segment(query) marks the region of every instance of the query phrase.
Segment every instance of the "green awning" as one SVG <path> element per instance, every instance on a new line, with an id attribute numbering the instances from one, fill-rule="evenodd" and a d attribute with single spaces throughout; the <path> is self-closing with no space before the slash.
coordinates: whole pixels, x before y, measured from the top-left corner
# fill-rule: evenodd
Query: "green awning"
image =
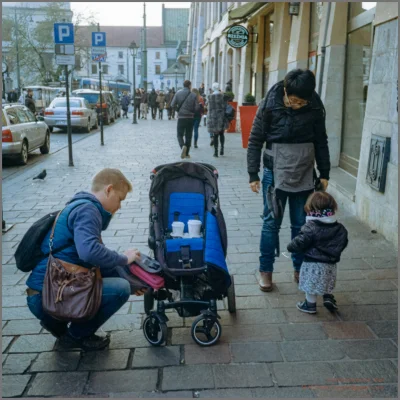
<path id="1" fill-rule="evenodd" d="M 231 20 L 242 19 L 246 17 L 259 9 L 263 6 L 267 5 L 269 3 L 267 2 L 248 2 L 248 3 L 233 9 L 229 12 L 229 19 Z"/>

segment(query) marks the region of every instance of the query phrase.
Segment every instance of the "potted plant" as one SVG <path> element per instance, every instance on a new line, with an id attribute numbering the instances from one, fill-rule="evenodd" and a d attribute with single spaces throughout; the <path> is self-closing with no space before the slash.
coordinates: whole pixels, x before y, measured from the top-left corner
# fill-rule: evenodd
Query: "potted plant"
<path id="1" fill-rule="evenodd" d="M 233 100 L 235 96 L 233 92 L 229 91 L 228 91 L 224 93 L 225 98 L 230 105 L 234 108 L 235 112 L 236 114 L 237 112 L 237 105 L 238 103 L 233 101 Z M 236 131 L 236 116 L 230 123 L 228 129 L 227 128 L 227 133 L 235 133 Z"/>
<path id="2" fill-rule="evenodd" d="M 242 106 L 239 107 L 240 113 L 240 119 L 242 138 L 242 147 L 247 148 L 251 130 L 253 123 L 254 118 L 255 118 L 258 107 L 255 101 L 255 97 L 251 93 L 247 93 L 245 97 Z"/>

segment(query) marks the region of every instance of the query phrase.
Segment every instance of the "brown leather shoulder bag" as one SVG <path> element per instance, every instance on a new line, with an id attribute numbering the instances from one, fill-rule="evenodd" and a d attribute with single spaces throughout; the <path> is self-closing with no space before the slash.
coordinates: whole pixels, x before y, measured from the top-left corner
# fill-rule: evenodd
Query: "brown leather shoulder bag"
<path id="1" fill-rule="evenodd" d="M 52 255 L 54 234 L 57 221 L 62 211 L 60 211 L 53 225 L 49 241 L 50 250 L 42 294 L 42 305 L 44 312 L 58 320 L 73 322 L 84 322 L 94 317 L 98 311 L 101 303 L 102 291 L 102 279 L 99 268 L 94 267 L 90 269 L 84 267 L 60 260 Z"/>

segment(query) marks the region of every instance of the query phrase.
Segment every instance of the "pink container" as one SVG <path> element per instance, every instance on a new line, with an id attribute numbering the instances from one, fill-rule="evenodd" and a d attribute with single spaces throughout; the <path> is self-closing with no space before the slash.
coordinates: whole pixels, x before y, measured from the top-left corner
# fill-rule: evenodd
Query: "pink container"
<path id="1" fill-rule="evenodd" d="M 164 278 L 158 275 L 149 273 L 144 270 L 138 265 L 135 263 L 133 263 L 129 265 L 129 269 L 131 273 L 146 283 L 154 289 L 159 289 L 164 287 L 165 283 Z"/>

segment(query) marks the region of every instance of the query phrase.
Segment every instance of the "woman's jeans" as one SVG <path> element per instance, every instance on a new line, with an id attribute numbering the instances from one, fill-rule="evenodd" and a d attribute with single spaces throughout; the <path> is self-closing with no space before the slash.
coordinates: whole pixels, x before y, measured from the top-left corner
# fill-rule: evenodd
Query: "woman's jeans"
<path id="1" fill-rule="evenodd" d="M 201 120 L 202 119 L 195 118 L 194 121 L 194 126 L 193 124 L 194 132 L 194 140 L 195 144 L 197 144 L 199 135 L 199 127 Z"/>
<path id="2" fill-rule="evenodd" d="M 268 186 L 274 185 L 274 178 L 272 170 L 264 168 L 264 171 L 262 184 L 264 208 L 263 219 L 264 220 L 261 234 L 260 249 L 260 272 L 274 272 L 275 251 L 279 242 L 279 233 L 283 217 L 275 221 L 272 211 L 268 208 L 267 197 Z M 277 194 L 282 203 L 283 211 L 289 199 L 289 207 L 291 227 L 291 237 L 292 239 L 298 235 L 301 228 L 306 222 L 306 214 L 304 209 L 307 199 L 311 191 L 294 193 L 285 192 L 279 190 Z M 299 271 L 304 258 L 303 254 L 296 253 L 292 253 L 291 257 L 293 262 L 293 266 L 296 271 Z"/>
<path id="3" fill-rule="evenodd" d="M 131 293 L 130 286 L 127 280 L 118 277 L 111 277 L 107 278 L 103 278 L 103 285 L 101 303 L 99 310 L 92 320 L 80 323 L 71 323 L 69 327 L 69 332 L 73 337 L 78 339 L 92 335 L 113 315 L 127 302 Z M 37 318 L 50 328 L 56 329 L 68 323 L 59 321 L 44 313 L 42 305 L 42 293 L 27 297 L 27 303 L 30 310 L 35 316 Z"/>

